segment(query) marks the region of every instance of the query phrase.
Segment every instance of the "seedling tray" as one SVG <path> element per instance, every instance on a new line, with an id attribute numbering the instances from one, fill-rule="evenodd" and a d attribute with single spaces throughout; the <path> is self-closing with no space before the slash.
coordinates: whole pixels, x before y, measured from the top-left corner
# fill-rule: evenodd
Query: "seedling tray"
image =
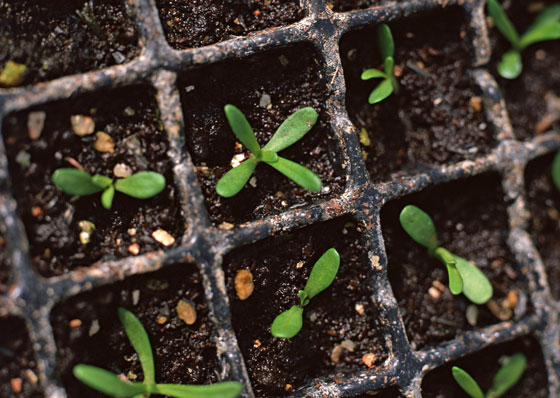
<path id="1" fill-rule="evenodd" d="M 215 374 L 203 381 L 238 380 L 244 384 L 244 397 L 255 397 L 255 391 L 263 391 L 262 380 L 250 377 L 251 352 L 244 340 L 247 326 L 239 323 L 237 315 L 245 310 L 232 292 L 232 278 L 238 265 L 251 267 L 245 255 L 266 256 L 290 243 L 284 236 L 305 240 L 306 233 L 319 235 L 311 251 L 336 243 L 321 235 L 324 225 L 352 229 L 348 243 L 364 251 L 353 259 L 363 266 L 370 295 L 364 303 L 374 331 L 367 338 L 379 344 L 371 369 L 361 363 L 333 368 L 296 378 L 298 383 L 272 395 L 296 397 L 352 397 L 382 391 L 380 396 L 434 397 L 433 385 L 441 381 L 452 384 L 441 366 L 478 355 L 479 361 L 498 358 L 501 346 L 507 354 L 509 341 L 528 352 L 542 351 L 541 365 L 533 367 L 546 376 L 549 397 L 560 396 L 559 309 L 557 282 L 552 283 L 552 294 L 547 279 L 558 275 L 544 265 L 537 247 L 545 252 L 545 262 L 554 257 L 543 224 L 532 221 L 529 209 L 534 209 L 543 186 L 538 179 L 546 172 L 551 155 L 560 147 L 560 133 L 551 131 L 520 141 L 512 128 L 498 84 L 485 67 L 491 59 L 489 32 L 482 0 L 426 0 L 366 3 L 370 8 L 346 12 L 332 12 L 345 9 L 342 1 L 301 0 L 302 19 L 281 27 L 253 32 L 249 36 L 209 38 L 210 45 L 178 50 L 168 44 L 155 0 L 128 0 L 127 9 L 137 26 L 139 54 L 124 64 L 12 89 L 0 89 L 0 119 L 5 140 L 11 115 L 60 101 L 107 91 L 107 101 L 111 101 L 110 89 L 126 90 L 141 84 L 154 91 L 160 120 L 169 143 L 168 152 L 184 233 L 172 247 L 121 259 L 101 260 L 87 267 L 52 273 L 39 273 L 30 255 L 28 238 L 18 212 L 14 189 L 18 182 L 10 174 L 5 142 L 0 143 L 0 233 L 5 246 L 0 252 L 0 316 L 7 328 L 25 322 L 35 357 L 38 386 L 48 398 L 67 397 L 57 366 L 59 359 L 52 323 L 59 317 L 50 313 L 57 304 L 71 302 L 117 283 L 134 285 L 136 279 L 157 270 L 199 268 L 204 293 L 198 304 L 211 327 L 217 362 Z M 312 197 L 299 196 L 295 201 L 272 203 L 263 218 L 251 218 L 254 209 L 245 210 L 238 218 L 230 219 L 208 205 L 212 191 L 201 174 L 202 164 L 195 149 L 192 117 L 185 121 L 190 108 L 185 103 L 195 98 L 188 76 L 203 80 L 213 76 L 203 71 L 219 70 L 220 66 L 295 49 L 295 54 L 313 52 L 319 62 L 307 67 L 324 82 L 324 92 L 312 101 L 321 107 L 320 126 L 326 136 L 324 148 L 333 164 L 327 191 Z M 471 50 L 472 66 L 465 66 L 474 93 L 479 93 L 482 102 L 484 127 L 478 126 L 490 135 L 473 143 L 488 145 L 483 151 L 458 152 L 421 167 L 415 166 L 413 157 L 402 155 L 404 168 L 377 176 L 370 157 L 360 142 L 359 112 L 347 111 L 347 92 L 348 54 L 340 51 L 348 33 L 374 27 L 381 22 L 397 24 L 428 11 L 445 12 L 450 9 L 464 13 L 467 29 L 459 41 Z M 494 268 L 492 279 L 495 284 L 507 277 L 515 279 L 515 287 L 525 306 L 502 322 L 481 310 L 479 326 L 470 327 L 451 319 L 452 328 L 430 329 L 430 335 L 415 337 L 416 315 L 398 311 L 406 291 L 393 259 L 395 246 L 405 245 L 393 219 L 397 204 L 405 204 L 413 198 L 428 205 L 446 186 L 459 187 L 465 180 L 471 189 L 489 189 L 487 199 L 506 231 L 492 236 L 493 220 L 487 224 L 490 240 L 503 238 L 505 245 L 485 248 L 493 251 Z M 525 188 L 525 167 L 535 158 L 528 172 L 529 188 Z M 484 208 L 478 197 L 466 193 L 467 199 Z M 503 299 L 509 290 L 497 288 L 498 298 Z M 453 228 L 444 232 L 445 239 L 453 239 Z M 502 259 L 510 267 L 502 273 L 500 266 Z M 437 273 L 431 277 L 445 281 L 445 277 Z M 372 50 L 376 41 L 370 34 Z M 32 356 L 26 347 L 25 358 Z"/>

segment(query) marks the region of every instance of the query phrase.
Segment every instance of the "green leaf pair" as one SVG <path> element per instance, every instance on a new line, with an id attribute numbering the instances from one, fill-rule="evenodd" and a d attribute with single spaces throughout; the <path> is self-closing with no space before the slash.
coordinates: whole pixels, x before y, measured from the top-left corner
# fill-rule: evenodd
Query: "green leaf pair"
<path id="1" fill-rule="evenodd" d="M 55 185 L 65 193 L 75 196 L 82 196 L 94 194 L 103 191 L 101 198 L 101 203 L 105 209 L 111 209 L 115 191 L 118 191 L 135 198 L 142 199 L 148 199 L 160 193 L 165 187 L 165 177 L 157 172 L 147 171 L 142 171 L 125 178 L 114 181 L 107 177 L 100 175 L 96 175 L 92 176 L 85 171 L 73 168 L 60 168 L 53 173 L 52 180 Z"/>
<path id="2" fill-rule="evenodd" d="M 394 43 L 391 31 L 388 25 L 382 23 L 378 28 L 378 44 L 384 64 L 384 71 L 379 70 L 374 68 L 365 70 L 361 76 L 361 80 L 368 80 L 374 78 L 382 78 L 383 80 L 370 94 L 368 100 L 370 104 L 374 104 L 383 100 L 393 93 L 398 91 L 398 84 L 394 76 L 393 70 L 394 68 Z"/>
<path id="3" fill-rule="evenodd" d="M 292 338 L 301 330 L 303 322 L 303 309 L 309 303 L 311 299 L 331 285 L 338 271 L 340 263 L 340 257 L 336 249 L 332 248 L 324 253 L 314 265 L 308 280 L 304 289 L 298 292 L 300 303 L 283 312 L 274 319 L 271 328 L 271 334 L 276 337 L 283 338 Z"/>
<path id="4" fill-rule="evenodd" d="M 251 151 L 252 155 L 238 166 L 228 171 L 217 183 L 216 192 L 223 197 L 231 197 L 237 194 L 245 185 L 259 162 L 264 162 L 271 166 L 299 185 L 313 192 L 320 192 L 322 183 L 318 176 L 308 169 L 294 162 L 279 156 L 277 153 L 293 144 L 302 138 L 315 124 L 318 116 L 316 111 L 310 107 L 303 108 L 290 115 L 279 127 L 268 143 L 262 149 L 259 145 L 251 126 L 241 111 L 235 106 L 229 104 L 224 107 L 227 120 L 236 137 Z"/>
<path id="5" fill-rule="evenodd" d="M 429 254 L 437 258 L 446 265 L 448 271 L 449 283 L 449 287 L 452 294 L 457 295 L 462 293 L 471 301 L 476 304 L 484 304 L 493 296 L 493 289 L 491 284 L 482 271 L 466 260 L 448 251 L 444 248 L 439 246 L 435 227 L 433 222 L 429 215 L 417 207 L 412 205 L 408 205 L 400 212 L 400 222 L 402 227 L 412 239 L 428 249 Z"/>
<path id="6" fill-rule="evenodd" d="M 525 369 L 527 362 L 526 358 L 522 353 L 518 353 L 510 357 L 508 357 L 496 374 L 493 380 L 492 386 L 485 395 L 478 384 L 467 372 L 460 368 L 456 367 L 452 367 L 452 374 L 455 380 L 464 391 L 472 398 L 497 398 L 501 397 L 519 381 Z"/>
<path id="7" fill-rule="evenodd" d="M 76 378 L 88 386 L 104 394 L 119 398 L 148 398 L 152 394 L 166 395 L 177 398 L 233 398 L 238 397 L 242 390 L 242 385 L 238 382 L 223 382 L 210 385 L 193 385 L 159 384 L 155 383 L 155 368 L 151 345 L 147 333 L 140 322 L 133 313 L 123 308 L 118 308 L 118 314 L 119 318 L 124 327 L 128 338 L 138 355 L 144 375 L 144 382 L 125 382 L 119 376 L 104 369 L 93 366 L 81 364 L 77 365 L 73 368 L 73 373 Z"/>
<path id="8" fill-rule="evenodd" d="M 522 36 L 519 35 L 512 23 L 497 0 L 488 0 L 487 7 L 489 13 L 498 29 L 508 41 L 512 44 L 513 48 L 504 54 L 498 66 L 498 72 L 503 78 L 510 79 L 514 79 L 518 77 L 522 71 L 521 51 L 530 45 L 539 42 L 550 40 L 560 39 L 560 4 L 554 4 L 546 8 L 538 15 L 533 23 Z"/>

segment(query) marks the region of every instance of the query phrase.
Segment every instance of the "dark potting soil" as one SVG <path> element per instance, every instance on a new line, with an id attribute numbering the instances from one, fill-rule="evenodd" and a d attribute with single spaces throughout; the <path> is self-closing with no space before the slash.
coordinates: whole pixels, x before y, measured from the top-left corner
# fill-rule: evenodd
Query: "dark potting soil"
<path id="1" fill-rule="evenodd" d="M 560 243 L 558 239 L 560 228 L 560 194 L 552 182 L 551 171 L 554 154 L 533 161 L 526 167 L 526 188 L 528 207 L 531 215 L 530 222 L 530 232 L 543 261 L 548 277 L 548 281 L 552 294 L 556 299 L 560 299 Z"/>
<path id="2" fill-rule="evenodd" d="M 476 326 L 472 326 L 467 322 L 466 313 L 467 306 L 473 304 L 463 295 L 453 296 L 447 287 L 448 281 L 447 271 L 440 261 L 428 255 L 427 250 L 412 240 L 400 226 L 399 215 L 404 206 L 410 204 L 416 205 L 431 216 L 435 224 L 440 245 L 452 252 L 476 264 L 485 274 L 492 284 L 494 291 L 492 300 L 503 315 L 503 319 L 518 318 L 526 313 L 528 296 L 524 289 L 514 258 L 507 247 L 508 225 L 506 205 L 504 201 L 499 175 L 489 174 L 448 183 L 399 199 L 384 206 L 381 213 L 381 222 L 388 258 L 388 271 L 391 284 L 399 305 L 407 334 L 414 350 L 452 339 L 463 331 L 501 322 L 486 305 L 477 306 L 478 312 Z M 513 311 L 507 309 L 508 303 L 514 307 Z"/>
<path id="3" fill-rule="evenodd" d="M 371 297 L 375 294 L 370 283 L 371 267 L 361 235 L 363 229 L 350 218 L 346 217 L 312 226 L 294 233 L 268 238 L 258 243 L 238 249 L 224 258 L 224 268 L 232 313 L 232 323 L 238 339 L 256 395 L 260 397 L 281 396 L 310 382 L 314 378 L 343 372 L 349 370 L 368 370 L 362 359 L 364 354 L 373 353 L 375 357 L 373 366 L 379 366 L 387 357 L 383 334 Z M 341 259 L 339 271 L 332 285 L 312 300 L 304 312 L 303 328 L 295 337 L 288 339 L 275 338 L 270 333 L 270 326 L 277 315 L 299 302 L 297 292 L 304 287 L 312 267 L 322 254 L 332 246 L 339 251 Z M 238 298 L 234 286 L 234 279 L 238 271 L 246 268 L 253 274 L 254 293 L 244 302 Z M 330 355 L 335 347 L 345 340 L 351 340 L 355 345 L 354 352 L 344 351 L 337 362 L 333 362 Z"/>
<path id="4" fill-rule="evenodd" d="M 36 108 L 30 111 L 46 112 L 45 125 L 39 138 L 33 141 L 29 138 L 27 129 L 28 111 L 12 114 L 5 119 L 3 134 L 7 151 L 13 192 L 18 204 L 18 212 L 24 223 L 30 244 L 30 254 L 40 273 L 46 276 L 58 275 L 81 266 L 88 266 L 101 259 L 106 260 L 130 256 L 129 246 L 136 243 L 140 253 L 159 250 L 164 247 L 152 238 L 152 233 L 160 227 L 175 237 L 177 245 L 184 230 L 180 208 L 172 173 L 172 166 L 167 156 L 168 142 L 162 126 L 152 90 L 142 86 L 106 91 Z M 101 205 L 99 193 L 75 199 L 59 190 L 51 181 L 52 172 L 61 167 L 73 167 L 68 158 L 80 164 L 89 173 L 113 177 L 113 168 L 120 163 L 128 165 L 133 171 L 150 170 L 163 174 L 167 180 L 166 188 L 155 197 L 145 200 L 135 199 L 117 192 L 111 210 L 105 210 Z M 95 122 L 95 131 L 104 131 L 111 135 L 115 143 L 114 153 L 101 153 L 94 149 L 95 134 L 81 138 L 72 131 L 70 116 L 82 114 L 91 116 Z M 80 220 L 89 220 L 96 225 L 89 244 L 81 244 L 79 237 L 80 229 L 78 225 Z"/>
<path id="5" fill-rule="evenodd" d="M 269 28 L 288 25 L 302 19 L 304 15 L 298 0 L 206 0 L 157 0 L 161 22 L 169 44 L 176 49 L 182 49 L 205 46 L 218 42 Z"/>
<path id="6" fill-rule="evenodd" d="M 0 69 L 10 60 L 26 65 L 28 69 L 24 84 L 30 84 L 63 76 L 102 68 L 126 62 L 135 57 L 139 52 L 134 21 L 127 15 L 124 1 L 118 0 L 89 1 L 85 0 L 58 0 L 54 1 L 30 0 L 5 0 L 0 3 Z M 77 15 L 77 11 L 83 12 L 86 4 L 93 4 L 92 12 L 86 12 L 89 23 Z"/>
<path id="7" fill-rule="evenodd" d="M 37 372 L 35 358 L 29 339 L 24 321 L 18 318 L 12 317 L 0 319 L 0 396 L 5 397 L 32 398 L 42 398 L 43 394 L 37 385 Z M 20 392 L 16 393 L 19 388 Z"/>
<path id="8" fill-rule="evenodd" d="M 384 0 L 327 0 L 327 6 L 331 9 L 336 12 L 343 12 L 356 10 L 365 9 L 369 8 L 373 6 L 377 6 L 382 4 Z"/>
<path id="9" fill-rule="evenodd" d="M 496 78 L 505 100 L 516 138 L 523 140 L 531 139 L 536 135 L 554 129 L 558 131 L 560 127 L 560 118 L 550 123 L 543 123 L 550 112 L 548 108 L 554 103 L 556 97 L 556 113 L 557 113 L 560 90 L 560 40 L 539 43 L 532 45 L 522 52 L 523 70 L 521 75 L 517 79 L 511 80 L 501 78 L 498 74 L 496 68 L 503 54 L 511 48 L 510 44 L 494 27 L 491 31 L 491 40 L 493 55 L 489 68 Z M 557 3 L 557 0 L 548 0 L 546 1 L 538 1 L 506 2 L 510 6 L 505 10 L 519 33 L 523 34 L 541 10 L 541 6 Z"/>
<path id="10" fill-rule="evenodd" d="M 468 396 L 457 384 L 452 377 L 452 367 L 457 366 L 466 371 L 474 378 L 484 392 L 491 387 L 493 379 L 501 365 L 500 361 L 506 356 L 510 356 L 519 353 L 523 353 L 528 361 L 524 372 L 520 381 L 503 396 L 510 398 L 524 398 L 528 397 L 541 398 L 548 398 L 547 385 L 547 374 L 543 357 L 540 347 L 537 341 L 530 337 L 524 337 L 519 339 L 488 348 L 464 358 L 438 368 L 427 374 L 422 383 L 422 397 L 427 398 L 452 398 Z"/>
<path id="11" fill-rule="evenodd" d="M 8 257 L 9 257 L 9 253 L 6 249 L 6 241 L 0 233 L 0 294 L 6 293 L 8 289 L 8 285 L 11 281 L 11 273 L 12 273 Z"/>
<path id="12" fill-rule="evenodd" d="M 196 384 L 208 384 L 216 381 L 219 368 L 213 334 L 213 326 L 208 316 L 201 276 L 195 264 L 181 264 L 159 272 L 129 278 L 125 281 L 71 298 L 55 307 L 51 318 L 58 349 L 58 370 L 69 397 L 99 397 L 98 393 L 77 381 L 72 374 L 73 365 L 83 363 L 98 366 L 138 381 L 144 380 L 138 357 L 126 336 L 117 314 L 118 307 L 124 307 L 136 315 L 148 333 L 155 361 L 156 381 L 163 383 Z M 196 308 L 197 317 L 196 322 L 190 326 L 178 317 L 176 307 L 180 300 L 187 300 Z"/>
<path id="13" fill-rule="evenodd" d="M 420 15 L 390 24 L 395 43 L 395 69 L 399 86 L 399 92 L 374 105 L 368 103 L 369 93 L 382 81 L 378 79 L 362 81 L 360 77 L 362 72 L 368 68 L 379 67 L 382 63 L 378 50 L 376 29 L 370 28 L 346 34 L 341 43 L 341 53 L 347 87 L 346 103 L 349 117 L 359 130 L 365 129 L 371 141 L 370 147 L 363 146 L 367 167 L 373 181 L 385 181 L 397 176 L 421 172 L 436 166 L 479 157 L 491 151 L 495 143 L 492 132 L 486 121 L 480 97 L 481 91 L 469 75 L 471 53 L 466 47 L 466 25 L 463 10 L 456 7 Z"/>
<path id="14" fill-rule="evenodd" d="M 341 192 L 345 182 L 341 168 L 342 159 L 337 155 L 337 146 L 327 121 L 325 103 L 327 95 L 319 61 L 312 47 L 304 45 L 268 52 L 240 61 L 222 63 L 200 69 L 183 75 L 180 82 L 187 146 L 192 157 L 212 221 L 217 224 L 224 222 L 237 223 L 260 218 L 324 199 Z M 215 191 L 216 183 L 231 167 L 231 160 L 235 154 L 244 154 L 247 158 L 251 152 L 239 144 L 225 117 L 223 108 L 227 104 L 234 104 L 245 114 L 254 131 L 261 147 L 267 142 L 282 122 L 295 111 L 311 105 L 319 114 L 318 122 L 305 137 L 279 154 L 284 157 L 299 163 L 316 173 L 323 182 L 323 192 L 315 194 L 300 187 L 268 165 L 259 163 L 252 178 L 241 192 L 231 198 L 222 198 Z"/>
<path id="15" fill-rule="evenodd" d="M 369 398 L 373 397 L 378 398 L 403 398 L 403 397 L 400 393 L 397 387 L 391 387 L 386 389 L 382 390 L 368 392 L 360 395 L 356 396 L 356 398 Z"/>

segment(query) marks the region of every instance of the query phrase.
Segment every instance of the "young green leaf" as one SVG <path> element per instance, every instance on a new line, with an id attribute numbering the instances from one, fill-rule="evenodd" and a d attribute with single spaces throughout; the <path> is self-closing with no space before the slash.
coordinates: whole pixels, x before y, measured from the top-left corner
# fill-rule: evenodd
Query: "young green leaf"
<path id="1" fill-rule="evenodd" d="M 238 166 L 230 170 L 220 178 L 216 186 L 216 191 L 220 196 L 228 198 L 237 194 L 246 184 L 257 165 L 256 158 L 251 157 Z"/>
<path id="2" fill-rule="evenodd" d="M 114 181 L 110 178 L 105 176 L 99 175 L 94 175 L 91 179 L 92 183 L 98 186 L 102 189 L 105 189 L 109 187 L 113 182 Z"/>
<path id="3" fill-rule="evenodd" d="M 379 102 L 388 97 L 393 91 L 393 85 L 390 79 L 384 79 L 370 94 L 368 101 L 371 105 Z"/>
<path id="4" fill-rule="evenodd" d="M 452 367 L 452 374 L 455 380 L 464 391 L 472 398 L 484 398 L 484 395 L 478 384 L 467 372 L 462 369 L 457 367 Z"/>
<path id="5" fill-rule="evenodd" d="M 553 161 L 552 167 L 552 171 L 551 171 L 553 182 L 557 189 L 558 190 L 560 191 L 560 151 L 558 151 Z"/>
<path id="6" fill-rule="evenodd" d="M 516 49 L 520 49 L 520 40 L 519 35 L 503 9 L 497 0 L 488 0 L 487 5 L 488 11 L 494 22 L 496 26 L 504 36 L 512 45 Z"/>
<path id="7" fill-rule="evenodd" d="M 73 168 L 60 168 L 53 173 L 52 180 L 55 185 L 64 192 L 70 195 L 79 196 L 94 194 L 103 190 L 101 187 L 93 183 L 91 175 L 84 171 Z"/>
<path id="8" fill-rule="evenodd" d="M 558 22 L 560 21 L 560 3 L 556 3 L 547 7 L 536 17 L 534 22 L 529 28 L 526 33 L 539 26 L 543 25 L 547 25 L 551 23 Z"/>
<path id="9" fill-rule="evenodd" d="M 165 384 L 157 384 L 155 387 L 155 393 L 166 395 L 177 398 L 234 398 L 238 397 L 242 390 L 242 385 L 238 382 L 227 381 L 209 385 L 187 385 Z"/>
<path id="10" fill-rule="evenodd" d="M 500 75 L 507 79 L 515 79 L 520 75 L 522 71 L 522 66 L 521 55 L 518 50 L 512 49 L 503 54 L 500 62 L 497 68 Z"/>
<path id="11" fill-rule="evenodd" d="M 493 296 L 493 288 L 490 282 L 480 269 L 466 260 L 458 256 L 454 255 L 456 262 L 456 267 L 463 281 L 463 294 L 471 301 L 476 304 L 484 304 Z"/>
<path id="12" fill-rule="evenodd" d="M 368 80 L 374 78 L 387 78 L 387 75 L 383 71 L 376 69 L 368 69 L 363 72 L 362 71 L 361 78 L 363 80 Z"/>
<path id="13" fill-rule="evenodd" d="M 539 25 L 524 34 L 521 39 L 521 47 L 524 48 L 532 44 L 543 41 L 560 39 L 560 22 L 555 22 L 553 23 Z"/>
<path id="14" fill-rule="evenodd" d="M 487 394 L 487 398 L 498 398 L 502 396 L 519 381 L 525 369 L 527 362 L 526 358 L 522 353 L 517 353 L 507 359 L 494 377 L 492 386 Z"/>
<path id="15" fill-rule="evenodd" d="M 301 307 L 305 307 L 309 303 L 310 299 L 307 293 L 303 290 L 299 290 L 298 292 L 298 296 L 300 300 L 300 305 Z"/>
<path id="16" fill-rule="evenodd" d="M 456 261 L 453 254 L 448 251 L 445 248 L 439 247 L 435 250 L 434 255 L 442 261 L 446 266 L 448 271 L 449 283 L 449 287 L 452 294 L 456 295 L 460 294 L 463 290 L 463 281 L 461 276 L 456 267 Z"/>
<path id="17" fill-rule="evenodd" d="M 273 163 L 267 163 L 271 166 L 299 185 L 313 192 L 320 192 L 322 187 L 322 183 L 318 176 L 310 170 L 294 162 L 279 156 L 277 162 Z"/>
<path id="18" fill-rule="evenodd" d="M 118 315 L 126 334 L 134 349 L 137 353 L 144 373 L 144 382 L 150 384 L 155 383 L 155 377 L 154 362 L 151 345 L 146 331 L 136 316 L 131 312 L 119 306 L 118 311 Z"/>
<path id="19" fill-rule="evenodd" d="M 309 299 L 311 299 L 331 285 L 338 271 L 340 263 L 340 255 L 334 248 L 330 248 L 317 260 L 312 269 L 308 280 L 304 289 L 304 291 Z"/>
<path id="20" fill-rule="evenodd" d="M 381 53 L 382 59 L 386 59 L 388 57 L 394 57 L 394 43 L 391 31 L 388 25 L 384 24 L 379 25 L 377 32 L 378 34 L 378 45 Z"/>
<path id="21" fill-rule="evenodd" d="M 114 186 L 110 185 L 103 193 L 101 197 L 101 202 L 104 208 L 108 210 L 112 209 L 112 203 L 114 198 L 115 190 Z"/>
<path id="22" fill-rule="evenodd" d="M 435 227 L 432 220 L 429 215 L 414 205 L 406 205 L 401 212 L 399 218 L 402 227 L 413 240 L 425 247 L 428 248 L 429 252 L 434 252 L 438 246 L 438 242 Z"/>
<path id="23" fill-rule="evenodd" d="M 384 69 L 386 74 L 388 78 L 392 76 L 393 76 L 394 61 L 393 57 L 386 57 L 384 61 Z"/>
<path id="24" fill-rule="evenodd" d="M 269 151 L 278 152 L 290 146 L 302 138 L 316 123 L 318 116 L 317 112 L 312 107 L 305 107 L 291 114 L 279 127 L 268 143 L 262 148 L 263 151 L 267 150 Z"/>
<path id="25" fill-rule="evenodd" d="M 150 171 L 142 171 L 132 175 L 129 177 L 117 180 L 114 185 L 116 190 L 138 199 L 145 199 L 150 198 L 160 193 L 165 187 L 166 182 L 164 176 L 156 172 Z"/>
<path id="26" fill-rule="evenodd" d="M 261 160 L 266 163 L 271 164 L 269 163 L 274 163 L 278 161 L 278 156 L 276 152 L 271 151 L 267 150 L 263 150 L 262 153 L 262 158 Z"/>
<path id="27" fill-rule="evenodd" d="M 225 115 L 232 130 L 238 139 L 258 158 L 260 157 L 261 149 L 257 141 L 252 128 L 243 113 L 236 107 L 233 105 L 229 104 L 224 107 Z"/>
<path id="28" fill-rule="evenodd" d="M 122 380 L 115 374 L 103 369 L 93 366 L 81 364 L 74 366 L 73 371 L 74 376 L 83 383 L 90 387 L 107 395 L 120 398 L 130 398 L 148 392 L 148 386 L 143 383 L 128 383 Z"/>
<path id="29" fill-rule="evenodd" d="M 303 322 L 303 308 L 297 305 L 293 305 L 289 310 L 283 312 L 275 318 L 271 326 L 271 334 L 276 337 L 283 338 L 291 338 L 297 334 L 301 330 Z"/>

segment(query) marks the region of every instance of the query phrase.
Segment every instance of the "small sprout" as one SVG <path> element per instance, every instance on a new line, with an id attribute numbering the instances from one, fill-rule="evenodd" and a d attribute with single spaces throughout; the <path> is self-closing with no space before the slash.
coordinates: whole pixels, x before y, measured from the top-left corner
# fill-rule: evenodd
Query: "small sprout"
<path id="1" fill-rule="evenodd" d="M 144 382 L 133 382 L 123 381 L 119 376 L 104 369 L 89 365 L 81 364 L 74 366 L 73 373 L 76 378 L 88 386 L 106 395 L 123 398 L 131 398 L 138 397 L 149 398 L 152 394 L 163 395 L 179 398 L 233 398 L 238 397 L 242 390 L 242 383 L 229 381 L 207 385 L 158 384 L 155 380 L 155 365 L 150 342 L 146 331 L 134 314 L 123 308 L 118 308 L 119 318 L 124 327 L 127 336 L 138 356 L 144 376 Z"/>
<path id="2" fill-rule="evenodd" d="M 310 170 L 294 162 L 279 156 L 277 153 L 290 146 L 302 138 L 314 125 L 318 116 L 316 111 L 309 107 L 303 108 L 290 115 L 279 127 L 268 143 L 264 147 L 260 147 L 249 123 L 241 111 L 235 106 L 228 104 L 224 109 L 230 126 L 236 136 L 251 152 L 251 156 L 237 166 L 228 171 L 218 182 L 216 186 L 216 191 L 220 196 L 229 198 L 235 195 L 245 186 L 259 162 L 264 162 L 271 166 L 299 185 L 313 192 L 320 192 L 322 185 L 321 180 Z"/>
<path id="3" fill-rule="evenodd" d="M 0 73 L 0 86 L 7 87 L 11 87 L 16 86 L 24 82 L 25 76 L 25 72 L 27 71 L 27 67 L 23 64 L 19 64 L 10 60 L 6 63 L 4 67 Z"/>
<path id="4" fill-rule="evenodd" d="M 101 29 L 96 19 L 93 9 L 93 0 L 89 0 L 89 2 L 85 2 L 81 10 L 76 10 L 75 12 L 77 16 L 81 19 L 91 28 L 96 31 L 100 31 Z"/>
<path id="5" fill-rule="evenodd" d="M 435 227 L 432 220 L 429 215 L 417 207 L 412 205 L 408 205 L 401 210 L 400 219 L 401 225 L 410 237 L 415 241 L 428 249 L 428 253 L 438 259 L 447 266 L 449 281 L 449 288 L 452 294 L 457 295 L 462 293 L 471 301 L 476 304 L 484 304 L 493 296 L 493 289 L 491 284 L 482 271 L 466 260 L 450 252 L 444 248 L 439 246 Z"/>
<path id="6" fill-rule="evenodd" d="M 365 70 L 361 76 L 361 80 L 368 80 L 374 78 L 383 78 L 382 82 L 371 92 L 368 100 L 370 104 L 378 103 L 386 98 L 394 92 L 398 93 L 398 83 L 394 75 L 394 43 L 391 31 L 388 25 L 382 23 L 378 28 L 378 44 L 384 64 L 384 71 L 379 70 L 374 68 Z"/>
<path id="7" fill-rule="evenodd" d="M 283 338 L 290 338 L 294 336 L 301 330 L 303 322 L 303 309 L 309 303 L 311 299 L 331 285 L 338 271 L 340 263 L 340 257 L 336 249 L 332 248 L 324 253 L 314 265 L 304 290 L 300 290 L 298 294 L 300 301 L 300 305 L 294 305 L 288 310 L 283 312 L 274 319 L 271 328 L 271 334 L 276 337 Z"/>
<path id="8" fill-rule="evenodd" d="M 488 0 L 487 6 L 489 13 L 498 29 L 502 34 L 511 44 L 513 48 L 502 55 L 502 58 L 498 66 L 498 72 L 503 78 L 510 79 L 514 79 L 518 77 L 522 71 L 522 67 L 521 52 L 527 47 L 532 44 L 544 41 L 551 40 L 560 39 L 560 4 L 553 4 L 543 10 L 535 19 L 533 23 L 521 37 L 497 0 Z"/>
<path id="9" fill-rule="evenodd" d="M 84 196 L 94 194 L 103 191 L 101 201 L 104 208 L 111 209 L 115 191 L 117 191 L 138 199 L 148 199 L 160 193 L 165 187 L 165 177 L 157 172 L 147 171 L 142 171 L 134 174 L 127 178 L 119 179 L 115 182 L 110 178 L 99 175 L 92 176 L 88 173 L 82 170 L 71 168 L 60 168 L 53 173 L 52 180 L 55 185 L 65 193 L 75 196 Z"/>
<path id="10" fill-rule="evenodd" d="M 507 358 L 494 377 L 491 388 L 484 394 L 478 384 L 467 372 L 460 368 L 456 367 L 452 367 L 452 374 L 455 380 L 464 391 L 472 398 L 497 398 L 501 397 L 519 381 L 525 369 L 527 362 L 526 357 L 520 353 Z"/>
<path id="11" fill-rule="evenodd" d="M 560 191 L 560 150 L 556 155 L 553 161 L 552 168 L 552 173 L 551 171 L 553 182 L 557 189 Z"/>

